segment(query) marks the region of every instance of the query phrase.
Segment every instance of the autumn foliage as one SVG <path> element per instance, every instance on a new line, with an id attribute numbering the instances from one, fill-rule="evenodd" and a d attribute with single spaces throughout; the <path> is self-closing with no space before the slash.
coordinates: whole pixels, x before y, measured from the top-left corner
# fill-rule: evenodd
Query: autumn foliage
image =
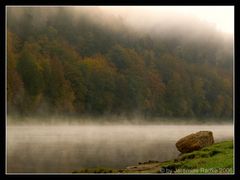
<path id="1" fill-rule="evenodd" d="M 198 42 L 186 42 L 180 39 L 169 38 L 153 37 L 147 34 L 135 34 L 129 29 L 123 25 L 121 30 L 95 24 L 90 18 L 80 14 L 78 19 L 72 20 L 73 14 L 69 11 L 61 8 L 51 15 L 45 23 L 41 24 L 47 10 L 33 10 L 25 8 L 22 13 L 22 18 L 17 18 L 14 14 L 14 9 L 8 9 L 7 44 L 7 97 L 8 113 L 18 113 L 23 115 L 48 113 L 73 114 L 93 114 L 97 115 L 112 114 L 125 114 L 138 113 L 145 116 L 166 117 L 232 117 L 233 105 L 232 93 L 233 89 L 232 66 L 233 61 L 231 47 L 226 47 L 226 43 L 219 34 L 217 43 L 211 43 L 204 37 Z M 121 21 L 115 21 L 116 25 L 120 25 Z"/>

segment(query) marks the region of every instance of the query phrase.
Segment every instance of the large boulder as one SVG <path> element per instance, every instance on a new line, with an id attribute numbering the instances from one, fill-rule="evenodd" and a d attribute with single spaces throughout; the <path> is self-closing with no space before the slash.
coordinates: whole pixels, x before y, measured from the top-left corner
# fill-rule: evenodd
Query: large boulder
<path id="1" fill-rule="evenodd" d="M 185 137 L 184 137 L 177 141 L 176 146 L 178 150 L 182 153 L 187 153 L 191 152 L 195 150 L 198 150 L 202 148 L 210 145 L 214 143 L 213 133 L 210 131 L 199 131 L 199 132 L 191 134 Z"/>

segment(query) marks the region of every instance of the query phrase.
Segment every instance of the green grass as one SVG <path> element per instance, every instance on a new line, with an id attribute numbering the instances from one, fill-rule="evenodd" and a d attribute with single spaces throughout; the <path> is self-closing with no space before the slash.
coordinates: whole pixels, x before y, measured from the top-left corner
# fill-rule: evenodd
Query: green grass
<path id="1" fill-rule="evenodd" d="M 182 173 L 186 174 L 188 173 L 193 174 L 197 173 L 210 174 L 233 174 L 233 141 L 223 141 L 225 142 L 216 143 L 208 147 L 203 148 L 203 149 L 189 153 L 183 154 L 174 160 L 156 163 L 157 162 L 151 163 L 151 162 L 143 164 L 136 165 L 133 169 L 129 168 L 123 169 L 117 169 L 97 167 L 98 168 L 85 168 L 74 172 L 77 173 Z"/>
<path id="2" fill-rule="evenodd" d="M 206 147 L 198 151 L 196 151 L 189 153 L 184 154 L 179 157 L 173 161 L 170 161 L 163 165 L 161 167 L 169 171 L 174 171 L 174 173 L 214 173 L 233 173 L 233 141 L 227 141 L 219 143 L 218 143 L 211 145 L 213 146 Z"/>

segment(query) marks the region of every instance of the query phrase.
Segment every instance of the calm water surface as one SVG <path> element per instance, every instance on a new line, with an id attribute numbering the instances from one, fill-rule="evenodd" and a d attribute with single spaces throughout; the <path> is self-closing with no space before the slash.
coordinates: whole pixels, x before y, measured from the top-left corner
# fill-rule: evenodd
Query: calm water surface
<path id="1" fill-rule="evenodd" d="M 208 130 L 212 131 L 216 142 L 233 139 L 233 125 L 120 125 L 106 125 L 102 126 L 86 125 L 68 125 L 46 126 L 39 125 L 31 126 L 16 126 L 12 125 L 7 127 L 7 172 L 49 172 L 53 173 L 64 172 L 70 172 L 85 167 L 102 167 L 123 168 L 127 166 L 150 160 L 156 160 L 161 161 L 170 160 L 180 155 L 175 146 L 176 141 L 182 137 L 201 130 Z"/>

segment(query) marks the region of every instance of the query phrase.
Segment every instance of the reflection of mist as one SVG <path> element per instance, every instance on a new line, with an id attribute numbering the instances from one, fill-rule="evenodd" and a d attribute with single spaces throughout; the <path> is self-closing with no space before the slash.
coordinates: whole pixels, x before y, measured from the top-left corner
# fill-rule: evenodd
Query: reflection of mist
<path id="1" fill-rule="evenodd" d="M 173 159 L 179 154 L 175 146 L 176 141 L 180 138 L 191 133 L 201 130 L 209 130 L 213 131 L 214 137 L 216 142 L 227 139 L 233 139 L 233 130 L 232 125 L 203 125 L 199 126 L 189 125 L 190 126 L 182 125 L 178 126 L 174 125 L 118 125 L 107 125 L 103 126 L 89 125 L 85 125 L 73 126 L 67 125 L 47 126 L 27 125 L 25 126 L 9 126 L 7 130 L 7 158 L 8 172 L 70 172 L 85 167 L 101 167 L 123 168 L 127 166 L 150 160 L 154 160 L 163 161 Z"/>

